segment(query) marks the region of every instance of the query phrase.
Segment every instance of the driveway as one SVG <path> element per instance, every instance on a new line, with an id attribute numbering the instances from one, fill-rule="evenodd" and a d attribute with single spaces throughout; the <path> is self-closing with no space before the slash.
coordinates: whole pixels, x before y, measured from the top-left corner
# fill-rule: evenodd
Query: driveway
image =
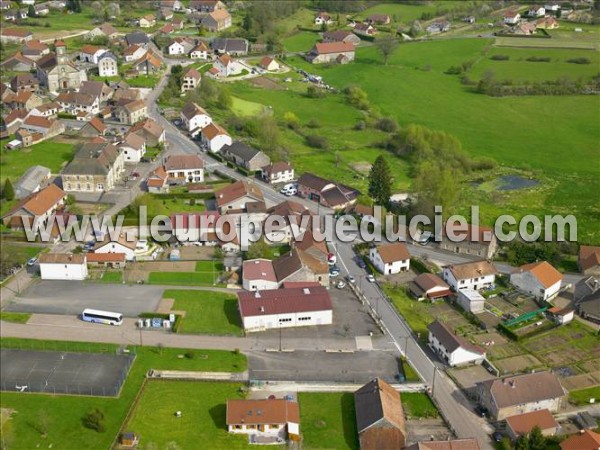
<path id="1" fill-rule="evenodd" d="M 78 315 L 86 308 L 91 308 L 119 312 L 128 317 L 136 317 L 142 312 L 151 312 L 157 308 L 164 288 L 160 286 L 136 285 L 97 284 L 73 281 L 55 281 L 43 280 L 34 284 L 19 297 L 14 297 L 4 311 L 50 314 Z"/>

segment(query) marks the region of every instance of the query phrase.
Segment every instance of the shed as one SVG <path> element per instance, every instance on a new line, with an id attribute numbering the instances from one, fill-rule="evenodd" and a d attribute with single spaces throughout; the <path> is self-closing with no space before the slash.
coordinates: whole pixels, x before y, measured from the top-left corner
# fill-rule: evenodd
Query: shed
<path id="1" fill-rule="evenodd" d="M 120 445 L 128 448 L 136 446 L 139 442 L 139 438 L 135 433 L 131 432 L 125 432 L 121 434 L 120 439 Z"/>

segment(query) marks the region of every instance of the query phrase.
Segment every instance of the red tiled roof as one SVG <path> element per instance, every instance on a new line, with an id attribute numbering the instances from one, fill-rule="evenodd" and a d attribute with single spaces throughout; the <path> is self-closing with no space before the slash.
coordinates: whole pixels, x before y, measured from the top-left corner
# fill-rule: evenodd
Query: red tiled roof
<path id="1" fill-rule="evenodd" d="M 256 259 L 252 260 L 244 261 L 242 274 L 244 280 L 263 280 L 268 281 L 277 282 L 277 278 L 273 267 L 273 263 L 271 260 L 263 259 Z"/>
<path id="2" fill-rule="evenodd" d="M 521 266 L 512 273 L 526 272 L 530 272 L 546 289 L 563 280 L 563 275 L 546 261 L 542 261 Z"/>
<path id="3" fill-rule="evenodd" d="M 126 257 L 126 253 L 87 253 L 87 262 L 90 263 L 116 262 L 125 262 Z"/>
<path id="4" fill-rule="evenodd" d="M 353 44 L 349 43 L 341 42 L 331 42 L 327 43 L 319 43 L 315 44 L 315 48 L 318 54 L 340 53 L 345 52 L 354 52 L 355 48 Z"/>
<path id="5" fill-rule="evenodd" d="M 246 400 L 237 399 L 235 400 L 227 400 L 226 425 L 255 424 L 285 424 L 289 422 L 299 424 L 300 420 L 299 407 L 297 402 L 290 401 L 283 399 L 270 399 Z"/>

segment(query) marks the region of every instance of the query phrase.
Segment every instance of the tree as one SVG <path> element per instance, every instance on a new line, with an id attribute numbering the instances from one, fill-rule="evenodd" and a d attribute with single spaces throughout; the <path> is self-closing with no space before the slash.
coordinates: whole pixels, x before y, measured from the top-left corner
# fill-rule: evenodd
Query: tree
<path id="1" fill-rule="evenodd" d="M 409 34 L 413 37 L 415 37 L 419 35 L 422 31 L 422 27 L 419 21 L 417 20 L 415 20 L 412 24 L 410 28 Z"/>
<path id="2" fill-rule="evenodd" d="M 34 5 L 29 5 L 28 8 L 27 16 L 31 18 L 33 18 L 37 17 L 37 14 Z"/>
<path id="3" fill-rule="evenodd" d="M 515 450 L 530 450 L 529 443 L 527 436 L 528 435 L 521 435 L 517 440 L 515 443 Z"/>
<path id="4" fill-rule="evenodd" d="M 96 431 L 100 433 L 106 430 L 104 413 L 100 409 L 96 408 L 86 414 L 83 419 L 83 423 L 85 427 Z"/>
<path id="5" fill-rule="evenodd" d="M 391 36 L 392 35 L 388 35 L 381 38 L 375 40 L 375 44 L 379 51 L 382 55 L 384 61 L 384 65 L 387 65 L 389 58 L 394 52 L 397 48 L 399 44 L 398 40 Z"/>
<path id="6" fill-rule="evenodd" d="M 117 2 L 113 2 L 109 4 L 108 5 L 106 9 L 110 20 L 111 19 L 119 17 L 121 11 L 120 10 L 120 6 Z"/>
<path id="7" fill-rule="evenodd" d="M 384 156 L 380 154 L 375 161 L 369 173 L 369 183 L 368 190 L 369 196 L 373 199 L 375 204 L 385 206 L 389 205 L 389 199 L 391 195 L 392 176 L 390 168 L 388 163 Z"/>
<path id="8" fill-rule="evenodd" d="M 102 1 L 93 1 L 90 6 L 93 10 L 94 18 L 98 20 L 104 19 L 105 11 L 105 3 Z"/>
<path id="9" fill-rule="evenodd" d="M 458 196 L 458 185 L 457 178 L 454 171 L 442 165 L 444 163 L 437 163 L 431 160 L 426 160 L 418 166 L 416 171 L 415 188 L 420 203 L 422 202 L 431 206 L 440 205 L 445 211 L 449 206 L 454 205 Z"/>
<path id="10" fill-rule="evenodd" d="M 529 447 L 532 450 L 543 450 L 547 448 L 547 441 L 541 430 L 539 426 L 535 426 L 528 435 Z"/>
<path id="11" fill-rule="evenodd" d="M 7 178 L 5 182 L 3 190 L 3 194 L 4 198 L 8 201 L 10 201 L 14 199 L 15 195 L 14 189 L 11 182 L 9 178 Z"/>
<path id="12" fill-rule="evenodd" d="M 267 258 L 269 255 L 269 246 L 263 239 L 251 244 L 249 246 L 245 256 L 247 260 L 257 259 L 262 258 Z"/>

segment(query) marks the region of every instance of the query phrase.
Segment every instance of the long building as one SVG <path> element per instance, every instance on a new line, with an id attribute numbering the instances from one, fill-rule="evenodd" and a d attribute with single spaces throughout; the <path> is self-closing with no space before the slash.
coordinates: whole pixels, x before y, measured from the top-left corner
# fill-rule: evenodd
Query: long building
<path id="1" fill-rule="evenodd" d="M 290 288 L 250 292 L 238 292 L 238 304 L 244 330 L 248 332 L 302 326 L 325 325 L 332 324 L 332 304 L 329 293 L 325 287 L 319 286 L 318 287 Z"/>

